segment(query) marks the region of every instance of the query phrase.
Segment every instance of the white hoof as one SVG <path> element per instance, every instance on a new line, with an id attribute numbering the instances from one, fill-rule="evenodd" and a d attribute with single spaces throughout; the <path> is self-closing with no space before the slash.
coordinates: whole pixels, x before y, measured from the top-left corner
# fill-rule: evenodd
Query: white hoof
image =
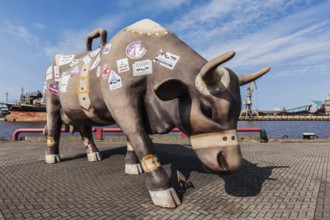
<path id="1" fill-rule="evenodd" d="M 95 153 L 91 153 L 87 154 L 87 157 L 89 162 L 94 162 L 101 161 L 100 153 L 98 152 L 93 152 Z"/>
<path id="2" fill-rule="evenodd" d="M 60 158 L 58 154 L 54 154 L 50 155 L 46 155 L 45 159 L 45 163 L 48 164 L 53 164 L 58 163 L 60 162 Z"/>
<path id="3" fill-rule="evenodd" d="M 125 173 L 128 174 L 142 174 L 143 172 L 143 170 L 140 164 L 139 163 L 137 164 L 125 164 Z"/>
<path id="4" fill-rule="evenodd" d="M 181 204 L 181 202 L 173 188 L 170 188 L 166 190 L 156 191 L 149 191 L 151 197 L 154 204 L 161 207 L 170 208 L 174 208 Z"/>

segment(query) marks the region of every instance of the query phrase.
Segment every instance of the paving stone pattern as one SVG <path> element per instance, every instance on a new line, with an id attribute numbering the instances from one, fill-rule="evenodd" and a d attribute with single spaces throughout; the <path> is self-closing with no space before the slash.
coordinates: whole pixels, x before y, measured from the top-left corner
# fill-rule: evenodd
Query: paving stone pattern
<path id="1" fill-rule="evenodd" d="M 144 185 L 144 175 L 125 175 L 124 166 L 125 142 L 114 142 L 110 143 L 102 142 L 97 143 L 102 153 L 104 160 L 99 162 L 88 163 L 82 143 L 76 142 L 61 142 L 61 152 L 62 162 L 54 165 L 46 165 L 43 161 L 44 157 L 45 143 L 37 142 L 0 142 L 0 219 L 170 219 L 295 219 L 330 219 L 330 178 L 329 167 L 330 143 L 269 143 L 245 142 L 241 145 L 244 161 L 242 169 L 237 173 L 230 175 L 218 175 L 207 173 L 189 147 L 177 144 L 164 143 L 156 145 L 160 160 L 166 171 L 171 177 L 172 184 L 177 189 L 176 173 L 177 169 L 190 181 L 190 185 L 184 193 L 178 193 L 183 203 L 175 209 L 165 209 L 154 206 Z"/>

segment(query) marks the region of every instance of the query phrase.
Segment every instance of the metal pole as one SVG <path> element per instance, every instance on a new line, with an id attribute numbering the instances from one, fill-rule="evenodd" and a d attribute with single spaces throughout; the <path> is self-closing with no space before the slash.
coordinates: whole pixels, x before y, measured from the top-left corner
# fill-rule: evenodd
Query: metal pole
<path id="1" fill-rule="evenodd" d="M 6 94 L 6 102 L 8 102 L 8 97 L 9 93 L 8 92 L 4 93 Z"/>

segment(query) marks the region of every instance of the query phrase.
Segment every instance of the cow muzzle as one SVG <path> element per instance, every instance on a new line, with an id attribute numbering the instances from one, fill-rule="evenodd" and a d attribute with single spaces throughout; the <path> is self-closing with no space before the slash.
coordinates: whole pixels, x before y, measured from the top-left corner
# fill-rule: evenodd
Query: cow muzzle
<path id="1" fill-rule="evenodd" d="M 201 162 L 208 168 L 212 171 L 217 173 L 222 172 L 233 172 L 238 171 L 242 164 L 242 157 L 239 144 L 236 130 L 227 130 L 227 131 L 212 133 L 208 133 L 190 136 L 190 140 L 191 144 Z"/>

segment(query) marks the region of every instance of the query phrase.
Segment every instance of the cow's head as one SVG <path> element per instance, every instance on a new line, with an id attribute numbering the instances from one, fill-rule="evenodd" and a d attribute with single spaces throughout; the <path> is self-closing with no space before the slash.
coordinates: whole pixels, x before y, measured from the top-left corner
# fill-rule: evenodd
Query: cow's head
<path id="1" fill-rule="evenodd" d="M 190 142 L 198 157 L 208 168 L 215 172 L 229 171 L 230 172 L 236 171 L 241 167 L 242 161 L 242 157 L 239 145 L 236 131 L 237 123 L 241 108 L 240 86 L 255 80 L 270 70 L 269 66 L 257 72 L 241 75 L 237 75 L 229 69 L 219 66 L 233 57 L 236 52 L 228 52 L 206 63 L 195 78 L 193 82 L 183 81 L 179 79 L 166 79 L 162 81 L 155 86 L 155 92 L 160 99 L 165 101 L 179 98 L 179 108 L 181 123 L 179 127 L 190 137 Z"/>

